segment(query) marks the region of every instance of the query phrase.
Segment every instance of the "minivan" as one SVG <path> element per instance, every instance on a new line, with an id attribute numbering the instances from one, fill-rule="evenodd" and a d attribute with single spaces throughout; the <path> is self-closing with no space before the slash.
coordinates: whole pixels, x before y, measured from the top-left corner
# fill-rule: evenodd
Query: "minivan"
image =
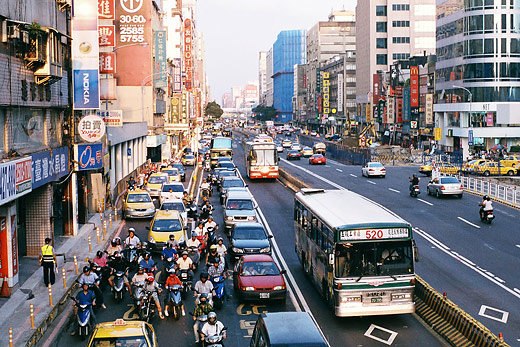
<path id="1" fill-rule="evenodd" d="M 247 191 L 235 191 L 229 194 L 225 203 L 223 211 L 224 218 L 224 222 L 227 232 L 236 223 L 256 221 L 256 213 L 255 209 L 257 206 L 253 199 L 252 195 Z"/>

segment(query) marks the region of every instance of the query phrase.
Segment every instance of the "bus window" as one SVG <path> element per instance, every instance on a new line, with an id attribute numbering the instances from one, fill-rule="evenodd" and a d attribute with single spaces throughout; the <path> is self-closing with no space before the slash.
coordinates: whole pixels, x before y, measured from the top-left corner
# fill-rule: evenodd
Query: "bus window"
<path id="1" fill-rule="evenodd" d="M 323 239 L 322 228 L 322 224 L 318 219 L 316 227 L 316 243 L 319 248 L 322 248 L 323 246 Z"/>
<path id="2" fill-rule="evenodd" d="M 378 248 L 379 264 L 378 262 L 380 275 L 398 275 L 413 272 L 412 248 L 405 242 L 394 243 L 380 243 Z"/>
<path id="3" fill-rule="evenodd" d="M 315 241 L 316 243 L 317 239 L 317 231 L 318 233 L 317 224 L 318 220 L 317 219 L 315 216 L 312 216 L 311 231 L 311 239 Z"/>

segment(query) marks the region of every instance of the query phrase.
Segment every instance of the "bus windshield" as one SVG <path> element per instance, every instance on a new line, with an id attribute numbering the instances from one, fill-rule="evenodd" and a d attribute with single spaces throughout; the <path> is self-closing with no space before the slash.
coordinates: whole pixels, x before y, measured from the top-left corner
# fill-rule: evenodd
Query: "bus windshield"
<path id="1" fill-rule="evenodd" d="M 270 150 L 263 150 L 253 149 L 252 152 L 251 163 L 252 165 L 271 166 L 277 165 L 276 160 L 276 152 L 274 149 Z"/>
<path id="2" fill-rule="evenodd" d="M 335 274 L 337 278 L 373 276 L 409 275 L 414 273 L 412 245 L 410 240 L 405 241 L 381 242 L 347 243 L 340 243 L 336 244 L 335 255 Z"/>

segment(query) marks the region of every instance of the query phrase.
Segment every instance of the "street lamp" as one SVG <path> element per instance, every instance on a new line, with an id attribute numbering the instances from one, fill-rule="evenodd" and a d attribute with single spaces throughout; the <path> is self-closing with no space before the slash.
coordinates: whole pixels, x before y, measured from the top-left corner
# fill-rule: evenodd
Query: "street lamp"
<path id="1" fill-rule="evenodd" d="M 144 104 L 144 87 L 148 78 L 152 77 L 156 75 L 165 74 L 169 76 L 171 76 L 170 72 L 166 70 L 163 70 L 149 75 L 145 77 L 142 81 L 141 85 L 142 97 L 141 102 L 142 100 L 142 119 L 143 123 L 145 121 L 144 114 L 145 105 Z"/>

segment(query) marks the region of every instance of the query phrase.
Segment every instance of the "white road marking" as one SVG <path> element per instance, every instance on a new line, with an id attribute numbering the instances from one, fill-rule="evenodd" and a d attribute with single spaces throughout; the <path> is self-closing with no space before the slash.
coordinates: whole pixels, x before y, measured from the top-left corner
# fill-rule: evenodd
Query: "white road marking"
<path id="1" fill-rule="evenodd" d="M 483 305 L 482 305 L 478 314 L 481 316 L 497 321 L 501 322 L 505 324 L 507 323 L 509 312 L 494 308 L 489 306 Z M 499 313 L 501 313 L 502 317 L 500 318 L 499 318 L 486 314 L 486 310 L 493 311 Z"/>
<path id="2" fill-rule="evenodd" d="M 516 247 L 520 248 L 520 245 L 516 245 Z"/>
<path id="3" fill-rule="evenodd" d="M 422 202 L 428 205 L 433 206 L 433 204 L 429 202 L 419 198 L 417 200 Z"/>
<path id="4" fill-rule="evenodd" d="M 350 174 L 351 177 L 353 177 L 357 178 L 358 176 L 354 174 Z"/>
<path id="5" fill-rule="evenodd" d="M 332 167 L 329 165 L 325 165 L 325 167 L 330 167 L 328 168 Z"/>
<path id="6" fill-rule="evenodd" d="M 343 172 L 343 170 L 337 168 L 335 169 L 339 172 Z"/>
<path id="7" fill-rule="evenodd" d="M 309 174 L 310 175 L 321 180 L 326 183 L 327 183 L 336 188 L 341 190 L 345 190 L 347 189 L 343 187 L 313 172 L 307 169 L 294 164 L 284 159 L 279 159 L 282 161 Z"/>
<path id="8" fill-rule="evenodd" d="M 368 337 L 375 340 L 385 344 L 387 345 L 391 345 L 397 336 L 398 334 L 397 332 L 378 326 L 374 324 L 371 324 L 367 331 L 364 334 L 364 336 Z M 372 335 L 372 332 L 376 329 L 386 332 L 390 335 L 388 339 L 386 340 L 380 338 L 376 336 Z"/>
<path id="9" fill-rule="evenodd" d="M 375 182 L 368 180 L 366 181 L 371 184 L 376 185 L 376 182 Z"/>
<path id="10" fill-rule="evenodd" d="M 513 288 L 514 291 L 520 294 L 520 289 L 516 288 Z"/>
<path id="11" fill-rule="evenodd" d="M 389 190 L 397 193 L 401 193 L 400 192 L 399 190 L 391 189 L 393 188 L 388 188 Z"/>
<path id="12" fill-rule="evenodd" d="M 480 226 L 476 225 L 477 224 L 472 223 L 461 217 L 456 217 L 460 220 L 478 229 L 480 229 Z"/>

